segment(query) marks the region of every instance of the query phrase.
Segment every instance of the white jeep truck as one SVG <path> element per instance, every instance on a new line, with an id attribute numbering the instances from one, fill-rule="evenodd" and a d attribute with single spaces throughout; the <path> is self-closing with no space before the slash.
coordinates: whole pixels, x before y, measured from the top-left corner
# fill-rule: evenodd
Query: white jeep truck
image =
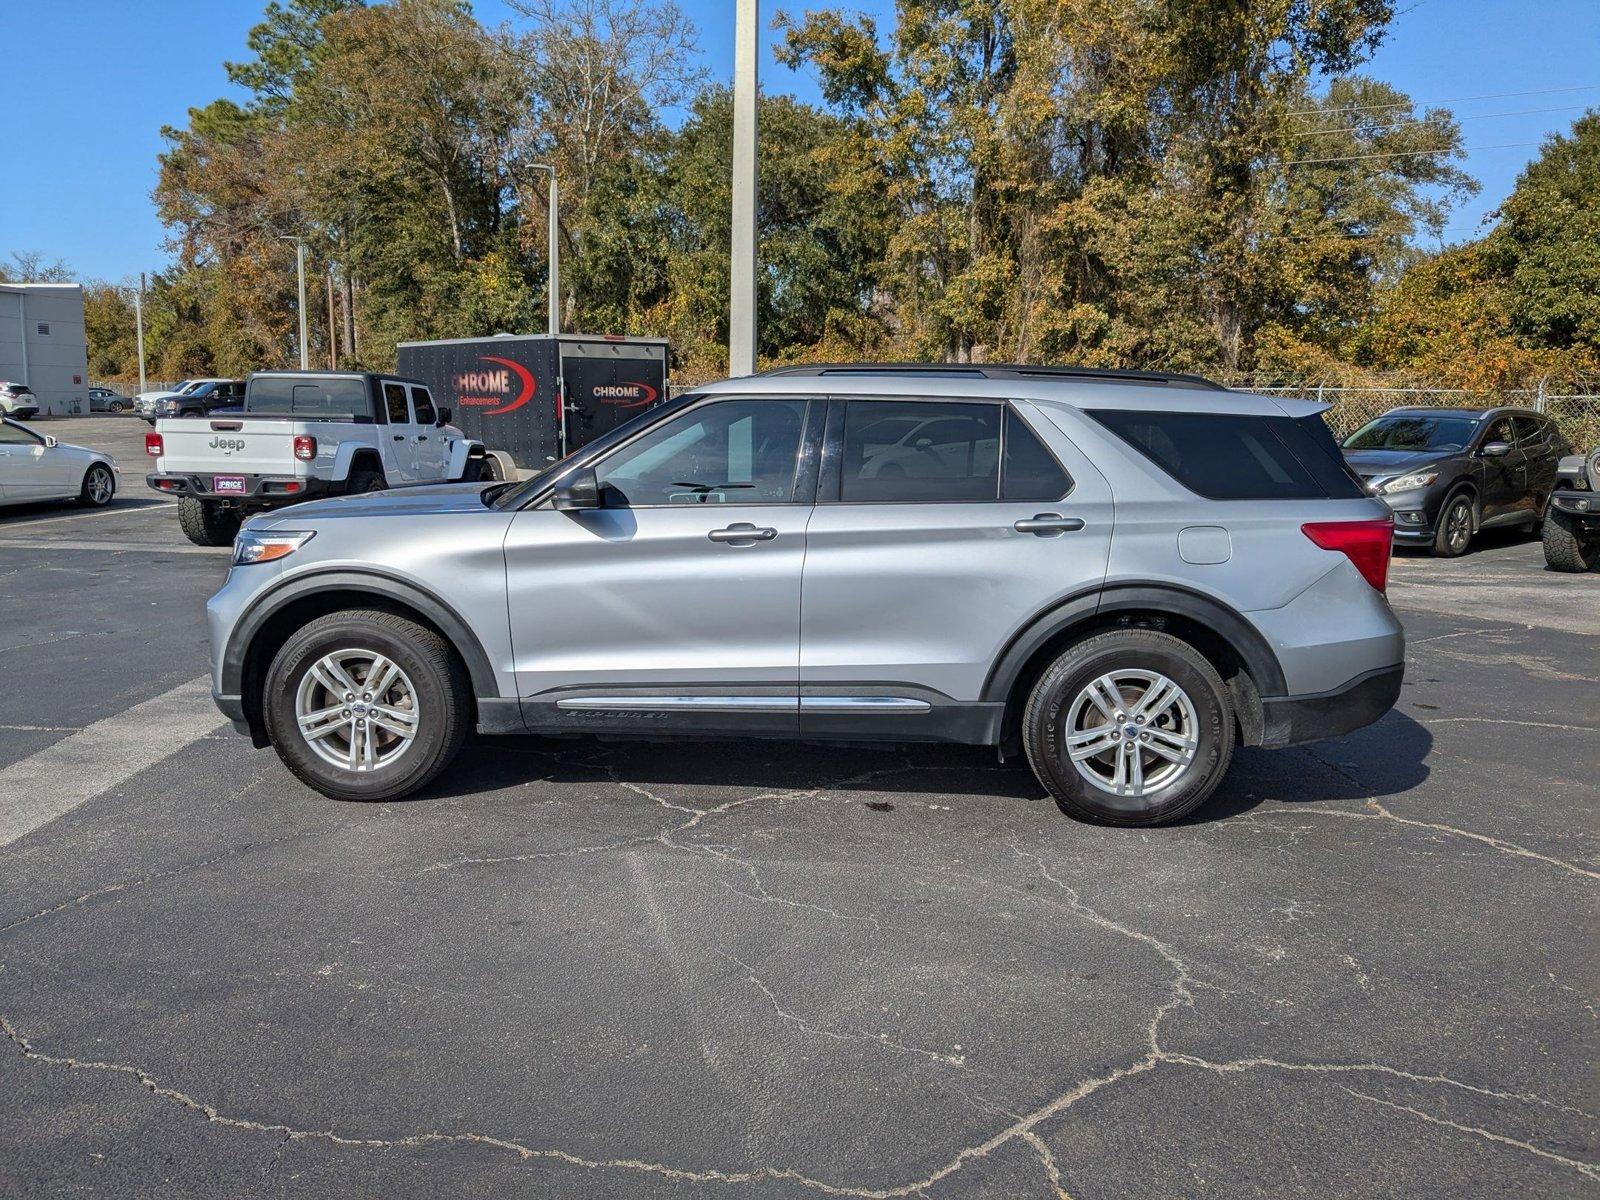
<path id="1" fill-rule="evenodd" d="M 241 412 L 202 417 L 161 419 L 146 437 L 146 452 L 157 461 L 145 480 L 153 489 L 179 498 L 179 522 L 190 541 L 207 546 L 230 545 L 246 515 L 321 496 L 374 491 L 401 485 L 488 479 L 484 447 L 449 424 L 451 410 L 436 408 L 425 385 L 407 378 L 363 372 L 282 371 L 256 373 L 249 376 Z"/>

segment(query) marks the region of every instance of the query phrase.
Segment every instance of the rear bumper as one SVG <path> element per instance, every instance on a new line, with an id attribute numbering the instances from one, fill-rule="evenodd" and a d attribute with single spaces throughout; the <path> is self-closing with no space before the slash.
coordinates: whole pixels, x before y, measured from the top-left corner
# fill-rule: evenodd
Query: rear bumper
<path id="1" fill-rule="evenodd" d="M 1339 736 L 1375 722 L 1395 704 L 1400 692 L 1404 669 L 1403 663 L 1362 673 L 1337 689 L 1318 694 L 1263 698 L 1263 747 L 1282 747 Z"/>
<path id="2" fill-rule="evenodd" d="M 154 472 L 146 475 L 146 482 L 152 489 L 167 495 L 242 502 L 250 507 L 259 508 L 281 506 L 328 494 L 330 488 L 326 481 L 314 478 L 301 478 L 254 474 L 211 474 Z M 218 492 L 214 490 L 214 480 L 219 477 L 243 479 L 243 491 Z"/>

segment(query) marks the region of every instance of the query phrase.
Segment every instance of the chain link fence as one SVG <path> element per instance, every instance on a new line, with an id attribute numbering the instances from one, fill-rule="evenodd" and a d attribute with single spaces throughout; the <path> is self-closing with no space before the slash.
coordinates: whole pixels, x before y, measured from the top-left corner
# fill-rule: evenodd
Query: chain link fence
<path id="1" fill-rule="evenodd" d="M 1342 439 L 1370 420 L 1396 407 L 1484 407 L 1497 404 L 1531 409 L 1547 414 L 1571 443 L 1575 452 L 1586 452 L 1600 444 L 1600 391 L 1556 392 L 1542 388 L 1485 393 L 1443 388 L 1359 388 L 1310 384 L 1290 387 L 1246 387 L 1256 392 L 1317 400 L 1332 405 L 1325 418 L 1337 437 Z"/>

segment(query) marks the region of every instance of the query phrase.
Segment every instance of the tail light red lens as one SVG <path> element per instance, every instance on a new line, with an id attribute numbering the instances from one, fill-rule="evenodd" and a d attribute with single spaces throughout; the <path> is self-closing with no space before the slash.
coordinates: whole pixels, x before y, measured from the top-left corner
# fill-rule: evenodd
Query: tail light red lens
<path id="1" fill-rule="evenodd" d="M 145 435 L 145 453 L 152 457 L 159 457 L 164 453 L 163 438 L 159 433 L 152 432 Z"/>
<path id="2" fill-rule="evenodd" d="M 296 435 L 293 441 L 293 453 L 296 458 L 303 461 L 309 461 L 315 459 L 317 452 L 317 445 L 315 437 L 307 435 Z"/>
<path id="3" fill-rule="evenodd" d="M 1385 592 L 1392 547 L 1393 520 L 1387 518 L 1347 521 L 1319 522 L 1302 524 L 1302 532 L 1320 548 L 1344 553 L 1368 583 L 1379 592 Z"/>

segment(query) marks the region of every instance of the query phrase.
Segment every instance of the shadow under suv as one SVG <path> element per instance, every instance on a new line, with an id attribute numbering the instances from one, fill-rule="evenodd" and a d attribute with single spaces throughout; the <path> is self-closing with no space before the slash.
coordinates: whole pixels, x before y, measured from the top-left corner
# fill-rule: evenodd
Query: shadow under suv
<path id="1" fill-rule="evenodd" d="M 471 727 L 482 732 L 969 742 L 1021 753 L 1067 813 L 1128 826 L 1170 822 L 1199 806 L 1226 773 L 1235 744 L 1280 746 L 1343 733 L 1375 720 L 1395 702 L 1402 678 L 1403 634 L 1383 595 L 1391 545 L 1390 512 L 1349 473 L 1315 403 L 1229 391 L 1192 377 L 990 367 L 796 367 L 704 387 L 647 412 L 523 483 L 423 487 L 313 502 L 252 519 L 239 534 L 230 579 L 208 604 L 216 700 L 225 714 L 311 786 L 334 798 L 383 800 L 416 791 L 446 768 Z"/>

